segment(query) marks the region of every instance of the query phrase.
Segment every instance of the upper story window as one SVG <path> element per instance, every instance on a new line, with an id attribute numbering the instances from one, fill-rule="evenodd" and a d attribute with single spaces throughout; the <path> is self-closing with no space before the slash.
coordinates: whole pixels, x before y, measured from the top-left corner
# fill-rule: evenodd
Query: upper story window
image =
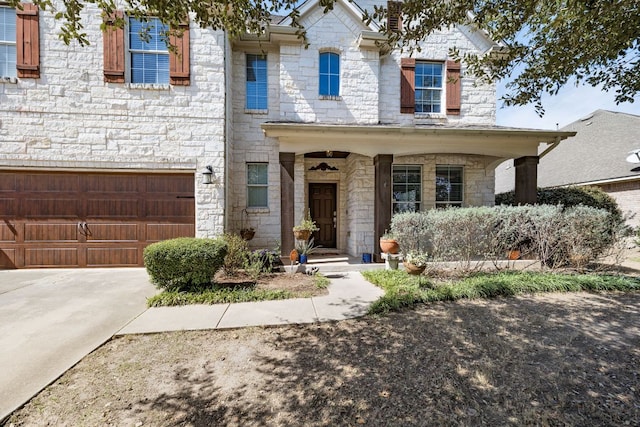
<path id="1" fill-rule="evenodd" d="M 11 77 L 15 78 L 17 76 L 16 61 L 16 16 L 15 9 L 6 7 L 0 7 L 0 77 Z"/>
<path id="2" fill-rule="evenodd" d="M 413 58 L 401 58 L 400 103 L 400 112 L 412 114 L 437 114 L 460 115 L 461 107 L 461 63 L 449 60 L 445 62 L 425 61 L 417 61 Z"/>
<path id="3" fill-rule="evenodd" d="M 268 105 L 267 69 L 267 59 L 265 55 L 247 54 L 246 57 L 246 109 L 251 110 L 268 110 Z"/>
<path id="4" fill-rule="evenodd" d="M 415 68 L 415 113 L 441 113 L 443 86 L 443 64 L 431 62 L 417 62 Z"/>
<path id="5" fill-rule="evenodd" d="M 442 208 L 454 206 L 460 208 L 463 204 L 463 187 L 464 183 L 463 179 L 464 171 L 462 166 L 436 165 L 436 208 Z"/>
<path id="6" fill-rule="evenodd" d="M 319 56 L 319 96 L 326 96 L 335 97 L 339 96 L 340 86 L 340 58 L 339 54 L 331 52 L 321 52 Z"/>
<path id="7" fill-rule="evenodd" d="M 420 211 L 421 205 L 422 171 L 420 165 L 394 165 L 392 174 L 393 182 L 392 200 L 393 208 L 393 213 L 408 212 L 415 212 Z"/>
<path id="8" fill-rule="evenodd" d="M 168 30 L 168 26 L 164 25 L 158 18 L 151 18 L 145 22 L 133 18 L 129 18 L 129 44 L 131 83 L 159 84 L 169 84 L 169 51 L 165 41 Z"/>
<path id="9" fill-rule="evenodd" d="M 268 207 L 268 163 L 247 163 L 247 208 L 257 208 Z"/>

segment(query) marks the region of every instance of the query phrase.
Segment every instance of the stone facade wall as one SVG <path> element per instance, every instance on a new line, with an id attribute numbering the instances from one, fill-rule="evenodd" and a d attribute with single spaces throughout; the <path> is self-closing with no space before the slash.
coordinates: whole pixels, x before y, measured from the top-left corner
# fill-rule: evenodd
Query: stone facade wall
<path id="1" fill-rule="evenodd" d="M 81 47 L 74 43 L 67 46 L 58 37 L 58 25 L 49 13 L 40 13 L 40 37 L 41 77 L 37 79 L 19 79 L 14 83 L 0 82 L 0 165 L 6 167 L 28 168 L 95 170 L 103 169 L 133 172 L 172 171 L 193 172 L 196 183 L 196 233 L 201 236 L 213 236 L 223 231 L 225 175 L 225 69 L 225 35 L 221 32 L 200 29 L 192 25 L 190 30 L 191 86 L 160 86 L 107 83 L 103 81 L 103 49 L 100 11 L 88 4 L 81 16 L 90 46 Z M 207 165 L 213 165 L 216 183 L 208 186 L 202 185 L 199 172 Z"/>
<path id="2" fill-rule="evenodd" d="M 402 156 L 394 157 L 393 165 L 422 165 L 422 210 L 435 208 L 436 180 L 436 165 L 462 166 L 464 171 L 463 180 L 463 206 L 491 206 L 495 205 L 494 186 L 494 170 L 492 165 L 495 158 L 486 156 L 451 154 L 438 154 L 434 155 Z"/>
<path id="3" fill-rule="evenodd" d="M 347 221 L 346 225 L 347 243 L 346 249 L 349 254 L 357 256 L 363 253 L 375 253 L 379 248 L 374 242 L 374 236 L 375 170 L 372 158 L 352 153 L 346 160 L 346 176 L 348 197 L 346 211 Z"/>

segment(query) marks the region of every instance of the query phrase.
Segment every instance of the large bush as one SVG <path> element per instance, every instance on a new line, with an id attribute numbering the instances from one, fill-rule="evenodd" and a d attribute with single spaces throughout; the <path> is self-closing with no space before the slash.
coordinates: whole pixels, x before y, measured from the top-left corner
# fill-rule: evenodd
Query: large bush
<path id="1" fill-rule="evenodd" d="M 515 206 L 456 208 L 395 215 L 392 219 L 391 230 L 399 242 L 403 253 L 414 251 L 427 252 L 434 261 L 457 261 L 461 269 L 467 270 L 486 260 L 497 261 L 505 258 L 507 251 L 518 250 L 525 256 L 533 256 L 540 260 L 543 266 L 552 268 L 573 265 L 580 268 L 602 256 L 616 241 L 618 224 L 608 211 L 584 206 L 577 206 L 565 209 L 559 205 Z"/>
<path id="2" fill-rule="evenodd" d="M 225 242 L 221 239 L 185 238 L 178 238 L 155 243 L 146 247 L 144 251 L 144 262 L 151 280 L 158 288 L 170 291 L 179 291 L 209 285 L 214 274 L 222 267 L 227 250 Z"/>
<path id="3" fill-rule="evenodd" d="M 580 205 L 588 206 L 605 210 L 611 213 L 613 220 L 621 221 L 623 217 L 622 213 L 615 199 L 598 187 L 580 186 L 569 186 L 571 187 L 553 188 L 538 188 L 537 193 L 537 204 L 560 205 L 564 206 L 565 208 Z M 515 205 L 515 191 L 511 191 L 495 195 L 495 201 L 496 205 Z"/>

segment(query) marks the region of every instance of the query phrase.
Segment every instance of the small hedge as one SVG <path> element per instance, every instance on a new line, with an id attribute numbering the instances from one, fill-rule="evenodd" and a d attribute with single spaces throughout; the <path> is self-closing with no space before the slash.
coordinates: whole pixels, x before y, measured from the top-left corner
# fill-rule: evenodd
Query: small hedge
<path id="1" fill-rule="evenodd" d="M 222 267 L 227 251 L 226 243 L 220 239 L 188 238 L 178 238 L 154 243 L 144 249 L 144 263 L 151 280 L 158 288 L 168 291 L 181 291 L 209 285 L 214 274 Z"/>
<path id="2" fill-rule="evenodd" d="M 572 187 L 554 188 L 538 188 L 537 193 L 537 204 L 560 205 L 567 207 L 582 205 L 606 210 L 612 214 L 612 218 L 617 221 L 621 221 L 623 216 L 621 211 L 615 199 L 598 187 L 585 187 L 570 186 Z M 515 195 L 514 191 L 496 194 L 495 199 L 496 205 L 515 205 Z"/>

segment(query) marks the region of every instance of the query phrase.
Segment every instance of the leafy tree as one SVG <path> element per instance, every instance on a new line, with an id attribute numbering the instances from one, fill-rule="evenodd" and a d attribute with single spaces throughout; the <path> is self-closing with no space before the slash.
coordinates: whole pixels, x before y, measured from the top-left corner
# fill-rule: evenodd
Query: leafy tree
<path id="1" fill-rule="evenodd" d="M 640 1 L 633 0 L 403 0 L 402 7 L 401 31 L 385 26 L 387 7 L 381 6 L 365 13 L 365 21 L 375 20 L 383 23 L 381 30 L 388 36 L 391 44 L 408 50 L 417 49 L 417 41 L 436 30 L 456 25 L 465 25 L 485 31 L 492 38 L 501 44 L 485 55 L 463 54 L 453 47 L 451 55 L 467 63 L 469 72 L 484 81 L 513 77 L 507 87 L 509 93 L 504 97 L 505 105 L 522 105 L 534 103 L 539 113 L 543 111 L 540 97 L 545 93 L 554 94 L 574 76 L 578 84 L 601 85 L 606 90 L 615 90 L 617 102 L 633 102 L 640 88 Z M 169 24 L 178 24 L 190 11 L 199 26 L 226 30 L 232 38 L 244 33 L 261 33 L 265 30 L 273 14 L 288 14 L 302 39 L 306 35 L 299 21 L 298 0 L 120 0 L 118 4 L 139 19 L 150 13 Z M 83 28 L 81 14 L 86 4 L 95 4 L 109 16 L 116 8 L 116 0 L 62 0 L 60 11 L 53 0 L 33 0 L 41 9 L 52 12 L 62 23 L 60 36 L 67 44 L 74 40 L 83 45 L 88 43 Z M 319 0 L 325 11 L 332 9 L 336 0 Z M 20 0 L 8 0 L 15 6 Z"/>

